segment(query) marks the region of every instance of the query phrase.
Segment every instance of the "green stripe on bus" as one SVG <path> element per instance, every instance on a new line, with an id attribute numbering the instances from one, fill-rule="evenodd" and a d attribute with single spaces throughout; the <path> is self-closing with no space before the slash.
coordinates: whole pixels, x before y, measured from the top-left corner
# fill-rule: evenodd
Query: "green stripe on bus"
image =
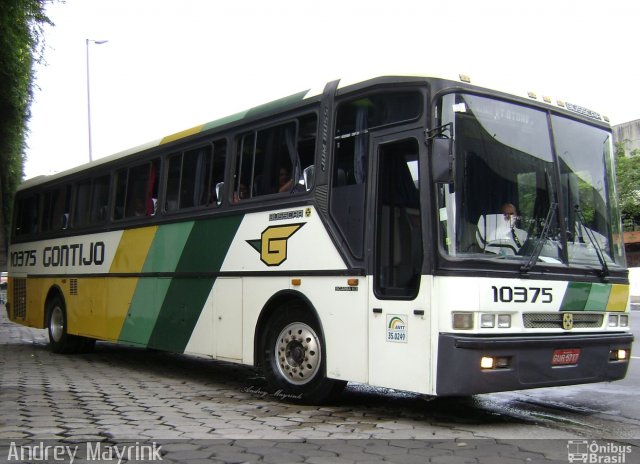
<path id="1" fill-rule="evenodd" d="M 211 277 L 201 278 L 173 278 L 170 285 L 147 345 L 148 347 L 177 352 L 183 352 L 189 340 L 203 307 L 212 288 L 215 279 Z"/>
<path id="2" fill-rule="evenodd" d="M 236 122 L 248 117 L 253 116 L 262 112 L 273 111 L 289 104 L 298 102 L 303 100 L 309 92 L 309 90 L 305 90 L 297 93 L 247 110 L 209 122 L 200 127 L 201 132 L 208 131 L 231 123 Z"/>
<path id="3" fill-rule="evenodd" d="M 565 293 L 560 309 L 562 311 L 579 311 L 584 310 L 591 290 L 591 283 L 570 282 Z"/>
<path id="4" fill-rule="evenodd" d="M 123 323 L 119 340 L 144 345 L 148 343 L 159 314 L 171 281 L 171 278 L 161 278 L 141 277 L 138 281 L 135 292 L 126 317 Z M 144 263 L 142 272 L 146 273 L 155 272 L 173 272 L 176 268 L 194 223 L 194 221 L 159 226 Z"/>
<path id="5" fill-rule="evenodd" d="M 171 282 L 171 278 L 156 278 L 144 277 L 139 279 L 136 288 L 129 310 L 124 322 L 118 340 L 145 346 L 147 345 L 157 321 L 160 311 Z"/>
<path id="6" fill-rule="evenodd" d="M 302 101 L 306 96 L 309 93 L 310 89 L 308 89 L 288 96 L 254 107 L 247 111 L 246 116 L 249 117 L 260 113 L 278 110 L 282 107 L 295 103 Z"/>
<path id="7" fill-rule="evenodd" d="M 239 121 L 246 117 L 247 111 L 244 111 L 212 121 L 203 125 L 202 130 L 203 132 L 224 126 L 224 125 Z"/>
<path id="8" fill-rule="evenodd" d="M 189 340 L 215 281 L 215 277 L 177 278 L 172 279 L 152 333 L 148 343 L 150 347 L 178 352 L 183 352 Z M 176 268 L 176 272 L 216 272 L 220 270 L 225 257 L 243 218 L 242 215 L 196 221 L 192 229 Z"/>
<path id="9" fill-rule="evenodd" d="M 607 284 L 594 283 L 592 284 L 588 299 L 585 306 L 585 311 L 605 311 L 607 306 L 608 301 L 611 290 L 611 285 Z"/>
<path id="10" fill-rule="evenodd" d="M 181 256 L 195 222 L 191 221 L 160 226 L 157 232 L 143 267 L 143 272 L 172 272 L 176 269 Z"/>
<path id="11" fill-rule="evenodd" d="M 218 272 L 221 268 L 222 264 L 235 235 L 243 219 L 242 215 L 231 216 L 197 221 L 192 229 L 181 257 L 176 268 L 176 272 Z"/>

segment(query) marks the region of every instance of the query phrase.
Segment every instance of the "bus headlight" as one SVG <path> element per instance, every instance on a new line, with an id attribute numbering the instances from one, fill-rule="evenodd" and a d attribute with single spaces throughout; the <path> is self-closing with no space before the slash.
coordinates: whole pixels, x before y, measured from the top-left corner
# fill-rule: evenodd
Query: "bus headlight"
<path id="1" fill-rule="evenodd" d="M 457 330 L 468 330 L 473 329 L 474 325 L 474 314 L 469 312 L 454 312 L 452 315 L 453 328 Z"/>
<path id="2" fill-rule="evenodd" d="M 609 361 L 627 361 L 629 357 L 629 350 L 623 349 L 615 349 L 610 351 Z"/>
<path id="3" fill-rule="evenodd" d="M 481 369 L 493 369 L 494 367 L 494 362 L 495 362 L 493 357 L 489 357 L 485 356 L 481 358 L 480 365 Z"/>
<path id="4" fill-rule="evenodd" d="M 619 323 L 619 320 L 618 315 L 610 314 L 608 320 L 608 326 L 611 327 L 618 327 Z"/>
<path id="5" fill-rule="evenodd" d="M 510 368 L 511 362 L 511 357 L 503 357 L 483 356 L 480 361 L 480 365 L 481 369 L 485 370 L 500 369 L 506 369 Z"/>

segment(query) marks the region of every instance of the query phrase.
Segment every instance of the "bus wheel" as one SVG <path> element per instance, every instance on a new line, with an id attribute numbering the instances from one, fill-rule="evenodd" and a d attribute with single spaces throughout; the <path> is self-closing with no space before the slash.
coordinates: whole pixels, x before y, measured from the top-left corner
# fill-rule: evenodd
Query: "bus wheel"
<path id="1" fill-rule="evenodd" d="M 261 361 L 267 382 L 277 395 L 283 399 L 297 403 L 318 404 L 330 400 L 342 391 L 347 382 L 326 378 L 326 352 L 323 338 L 314 317 L 300 303 L 292 302 L 285 305 L 277 310 L 267 324 L 261 350 Z"/>
<path id="2" fill-rule="evenodd" d="M 77 351 L 80 346 L 80 338 L 67 333 L 67 319 L 66 310 L 63 301 L 59 296 L 54 296 L 48 304 L 47 315 L 47 326 L 51 351 L 55 353 L 71 353 Z"/>

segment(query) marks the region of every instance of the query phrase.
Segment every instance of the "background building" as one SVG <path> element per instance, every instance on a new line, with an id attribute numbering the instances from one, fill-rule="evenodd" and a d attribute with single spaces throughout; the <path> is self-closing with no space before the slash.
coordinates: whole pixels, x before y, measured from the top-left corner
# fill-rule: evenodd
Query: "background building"
<path id="1" fill-rule="evenodd" d="M 640 307 L 640 231 L 624 231 L 624 239 L 628 266 L 635 269 L 630 269 L 631 297 L 632 307 Z M 615 143 L 624 143 L 625 152 L 628 156 L 635 150 L 640 151 L 640 119 L 634 121 L 612 126 L 613 135 Z"/>
<path id="2" fill-rule="evenodd" d="M 624 144 L 626 153 L 629 154 L 635 150 L 640 150 L 640 119 L 637 120 L 617 125 L 612 127 L 613 135 L 615 143 L 623 142 Z"/>

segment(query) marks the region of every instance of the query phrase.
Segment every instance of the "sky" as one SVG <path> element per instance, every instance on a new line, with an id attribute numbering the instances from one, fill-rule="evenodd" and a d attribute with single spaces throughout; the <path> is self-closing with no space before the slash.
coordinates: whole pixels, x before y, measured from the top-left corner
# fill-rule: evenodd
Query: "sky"
<path id="1" fill-rule="evenodd" d="M 340 78 L 401 74 L 471 76 L 472 83 L 522 94 L 531 91 L 585 106 L 609 117 L 613 125 L 640 119 L 640 62 L 637 58 L 637 29 L 640 23 L 640 2 L 625 0 L 535 0 L 172 0 L 69 0 L 50 4 L 46 12 L 56 26 L 45 28 L 44 63 L 36 68 L 36 91 L 31 109 L 25 178 L 56 173 L 89 162 L 86 39 L 109 42 L 89 45 L 91 125 L 93 159 L 104 157 L 308 88 L 321 89 L 326 82 Z"/>

